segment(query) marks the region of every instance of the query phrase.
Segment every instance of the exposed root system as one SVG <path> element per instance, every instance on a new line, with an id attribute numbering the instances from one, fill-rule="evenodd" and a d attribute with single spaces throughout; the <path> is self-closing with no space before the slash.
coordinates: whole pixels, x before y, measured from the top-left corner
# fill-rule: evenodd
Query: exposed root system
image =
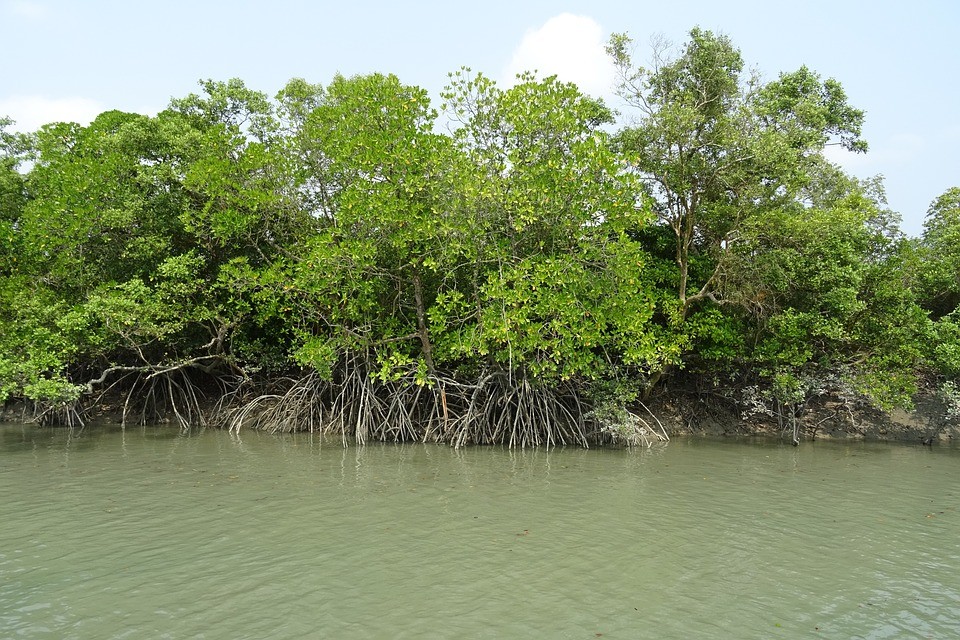
<path id="1" fill-rule="evenodd" d="M 317 432 L 338 437 L 344 442 L 393 441 L 444 442 L 456 447 L 472 444 L 495 444 L 519 447 L 588 446 L 592 444 L 647 445 L 668 439 L 663 427 L 648 410 L 650 421 L 624 410 L 616 425 L 592 411 L 572 385 L 560 389 L 540 386 L 525 378 L 517 379 L 502 371 L 485 372 L 475 383 L 465 383 L 452 377 L 434 375 L 425 380 L 411 373 L 396 380 L 382 381 L 373 376 L 370 363 L 358 358 L 344 362 L 330 380 L 311 372 L 298 379 L 283 380 L 281 391 L 236 398 L 222 413 L 220 423 L 235 432 L 249 428 L 273 432 Z"/>

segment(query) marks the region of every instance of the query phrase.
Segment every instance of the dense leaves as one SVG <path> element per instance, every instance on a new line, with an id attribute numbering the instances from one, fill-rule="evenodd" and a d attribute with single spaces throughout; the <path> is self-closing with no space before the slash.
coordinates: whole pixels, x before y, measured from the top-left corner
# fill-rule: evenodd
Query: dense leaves
<path id="1" fill-rule="evenodd" d="M 767 83 L 745 73 L 741 54 L 728 39 L 696 28 L 675 57 L 659 49 L 650 68 L 633 67 L 628 36 L 614 35 L 608 49 L 621 74 L 620 94 L 632 110 L 618 127 L 612 109 L 555 78 L 523 74 L 508 89 L 466 68 L 453 73 L 436 109 L 425 91 L 390 75 L 337 76 L 326 86 L 294 78 L 272 99 L 237 80 L 201 82 L 201 93 L 175 100 L 156 117 L 108 110 L 87 126 L 56 122 L 31 135 L 11 134 L 4 119 L 0 130 L 0 401 L 28 400 L 48 417 L 74 418 L 106 391 L 119 392 L 142 421 L 171 413 L 184 424 L 202 418 L 202 393 L 222 398 L 221 419 L 289 429 L 336 423 L 344 437 L 436 438 L 453 442 L 547 443 L 649 437 L 655 428 L 626 409 L 665 387 L 698 380 L 755 389 L 778 407 L 830 392 L 885 408 L 908 404 L 921 372 L 951 384 L 960 369 L 960 192 L 951 188 L 932 205 L 921 240 L 900 236 L 877 181 L 855 181 L 825 160 L 823 150 L 832 143 L 861 152 L 863 112 L 849 105 L 840 84 L 803 67 Z"/>

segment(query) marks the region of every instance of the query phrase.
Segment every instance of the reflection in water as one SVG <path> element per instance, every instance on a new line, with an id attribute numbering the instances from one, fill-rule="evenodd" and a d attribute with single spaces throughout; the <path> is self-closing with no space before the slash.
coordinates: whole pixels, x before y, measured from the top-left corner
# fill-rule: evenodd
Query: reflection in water
<path id="1" fill-rule="evenodd" d="M 309 434 L 282 436 L 158 427 L 61 429 L 0 426 L 0 635 L 25 638 L 196 637 L 603 637 L 607 638 L 950 637 L 960 636 L 960 453 L 958 449 L 820 442 L 791 447 L 769 442 L 679 440 L 648 450 L 452 448 L 411 444 L 349 447 Z"/>

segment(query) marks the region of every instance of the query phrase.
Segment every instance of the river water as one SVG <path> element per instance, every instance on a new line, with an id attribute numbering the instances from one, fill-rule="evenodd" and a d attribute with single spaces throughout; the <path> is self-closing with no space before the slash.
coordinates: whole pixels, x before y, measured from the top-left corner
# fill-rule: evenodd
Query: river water
<path id="1" fill-rule="evenodd" d="M 457 450 L 435 445 L 371 445 L 347 448 L 309 435 L 279 436 L 206 430 L 186 434 L 166 427 L 58 429 L 0 425 L 0 638 L 600 638 L 960 638 L 960 448 L 821 442 L 792 447 L 773 442 L 678 440 L 650 449 L 618 450 L 468 448 Z"/>

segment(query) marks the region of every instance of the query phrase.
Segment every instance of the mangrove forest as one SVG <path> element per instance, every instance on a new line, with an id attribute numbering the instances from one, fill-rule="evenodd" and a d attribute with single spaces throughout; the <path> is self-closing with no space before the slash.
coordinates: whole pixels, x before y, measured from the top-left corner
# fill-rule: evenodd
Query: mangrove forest
<path id="1" fill-rule="evenodd" d="M 683 45 L 638 65 L 628 35 L 612 35 L 607 49 L 618 71 L 617 105 L 609 105 L 554 77 L 523 74 L 508 88 L 466 67 L 451 74 L 439 100 L 391 75 L 336 76 L 326 85 L 293 78 L 273 98 L 236 80 L 201 82 L 198 93 L 174 99 L 156 116 L 107 110 L 86 126 L 61 121 L 19 134 L 5 118 L 0 128 L 0 401 L 46 424 L 76 424 L 109 407 L 127 424 L 157 421 L 333 434 L 347 441 L 428 441 L 519 446 L 650 442 L 667 437 L 652 402 L 675 393 L 706 398 L 789 425 L 817 398 L 829 397 L 842 409 L 909 407 L 919 388 L 938 395 L 951 416 L 960 411 L 960 187 L 934 194 L 921 237 L 905 237 L 885 200 L 882 179 L 855 179 L 826 158 L 829 146 L 865 153 L 864 111 L 849 104 L 841 84 L 804 67 L 768 80 L 750 72 L 737 47 L 724 36 L 694 28 Z"/>

